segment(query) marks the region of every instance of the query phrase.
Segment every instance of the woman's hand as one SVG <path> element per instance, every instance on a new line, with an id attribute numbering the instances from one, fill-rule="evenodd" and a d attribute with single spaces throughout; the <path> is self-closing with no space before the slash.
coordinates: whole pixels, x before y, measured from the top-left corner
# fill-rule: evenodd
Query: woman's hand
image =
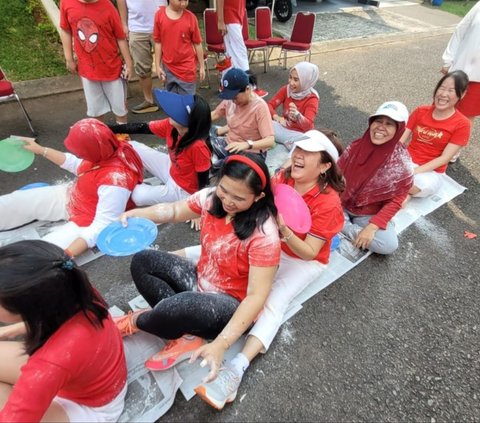
<path id="1" fill-rule="evenodd" d="M 243 151 L 245 151 L 249 149 L 249 144 L 246 142 L 233 142 L 229 144 L 224 148 L 230 153 L 239 153 Z"/>
<path id="2" fill-rule="evenodd" d="M 203 379 L 202 383 L 208 383 L 215 379 L 218 375 L 219 370 L 222 362 L 227 345 L 223 340 L 217 338 L 213 341 L 197 349 L 190 358 L 189 363 L 193 363 L 195 361 L 199 358 L 204 358 L 200 364 L 201 367 L 209 366 L 210 370 L 207 376 Z"/>
<path id="3" fill-rule="evenodd" d="M 196 230 L 194 231 L 199 231 L 201 228 L 201 218 L 199 217 L 194 219 L 188 220 L 187 219 L 186 223 L 190 223 L 190 228 Z"/>
<path id="4" fill-rule="evenodd" d="M 24 142 L 23 148 L 35 154 L 43 154 L 45 147 L 43 147 L 36 143 L 35 138 L 17 136 L 16 137 L 20 139 Z"/>
<path id="5" fill-rule="evenodd" d="M 280 234 L 284 237 L 288 236 L 292 234 L 292 230 L 287 226 L 284 220 L 282 215 L 279 212 L 276 219 Z"/>
<path id="6" fill-rule="evenodd" d="M 123 227 L 127 227 L 128 225 L 127 219 L 131 217 L 141 217 L 149 219 L 149 214 L 145 211 L 147 211 L 147 208 L 136 208 L 138 209 L 133 209 L 128 211 L 121 214 L 119 218 Z"/>
<path id="7" fill-rule="evenodd" d="M 298 109 L 295 103 L 291 102 L 289 105 L 288 115 L 290 120 L 295 121 L 297 120 L 297 117 L 299 113 Z"/>
<path id="8" fill-rule="evenodd" d="M 23 335 L 26 333 L 26 327 L 24 323 L 25 322 L 20 322 L 12 324 L 11 324 L 0 328 L 0 340 L 6 340 L 14 338 L 18 336 Z"/>
<path id="9" fill-rule="evenodd" d="M 371 243 L 374 238 L 375 234 L 378 229 L 379 228 L 375 225 L 371 223 L 370 223 L 361 230 L 354 242 L 355 247 L 363 249 L 368 249 Z"/>

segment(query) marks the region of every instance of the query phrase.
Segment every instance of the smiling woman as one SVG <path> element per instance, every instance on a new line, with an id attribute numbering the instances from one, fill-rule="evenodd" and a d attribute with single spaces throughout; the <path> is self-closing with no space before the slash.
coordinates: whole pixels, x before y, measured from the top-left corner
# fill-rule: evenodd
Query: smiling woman
<path id="1" fill-rule="evenodd" d="M 369 119 L 369 127 L 362 137 L 349 145 L 338 161 L 338 165 L 344 173 L 347 187 L 341 197 L 346 219 L 342 233 L 353 242 L 355 247 L 381 254 L 391 254 L 398 248 L 398 240 L 394 227 L 390 221 L 400 208 L 405 200 L 412 185 L 413 175 L 413 166 L 409 155 L 404 146 L 399 141 L 405 129 L 405 123 L 408 118 L 408 110 L 401 102 L 391 101 L 381 105 Z"/>

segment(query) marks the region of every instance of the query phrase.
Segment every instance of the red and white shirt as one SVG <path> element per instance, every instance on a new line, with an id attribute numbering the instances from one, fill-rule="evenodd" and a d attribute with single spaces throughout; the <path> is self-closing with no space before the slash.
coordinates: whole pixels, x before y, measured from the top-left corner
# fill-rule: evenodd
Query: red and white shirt
<path id="1" fill-rule="evenodd" d="M 250 266 L 268 267 L 273 266 L 278 266 L 280 258 L 280 244 L 278 228 L 274 219 L 270 216 L 260 229 L 256 229 L 250 237 L 242 241 L 235 235 L 232 222 L 226 223 L 226 217 L 220 218 L 215 217 L 208 212 L 212 202 L 212 194 L 216 188 L 205 188 L 189 197 L 187 203 L 190 209 L 201 216 L 201 254 L 197 269 L 199 290 L 205 292 L 220 292 L 228 294 L 241 301 L 245 298 L 247 290 Z"/>

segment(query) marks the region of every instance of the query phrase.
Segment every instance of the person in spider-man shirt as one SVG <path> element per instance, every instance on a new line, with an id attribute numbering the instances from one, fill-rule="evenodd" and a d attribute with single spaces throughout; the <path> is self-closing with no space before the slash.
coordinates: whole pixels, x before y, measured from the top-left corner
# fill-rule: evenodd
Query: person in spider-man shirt
<path id="1" fill-rule="evenodd" d="M 112 110 L 118 123 L 126 123 L 128 111 L 126 105 L 126 85 L 124 80 L 128 80 L 132 72 L 133 63 L 129 52 L 128 45 L 118 12 L 109 0 L 60 0 L 60 17 L 61 37 L 67 69 L 72 73 L 78 73 L 81 78 L 87 104 L 87 116 L 99 119 Z M 126 66 L 122 71 L 123 60 Z M 73 49 L 76 56 L 76 61 L 73 55 Z"/>

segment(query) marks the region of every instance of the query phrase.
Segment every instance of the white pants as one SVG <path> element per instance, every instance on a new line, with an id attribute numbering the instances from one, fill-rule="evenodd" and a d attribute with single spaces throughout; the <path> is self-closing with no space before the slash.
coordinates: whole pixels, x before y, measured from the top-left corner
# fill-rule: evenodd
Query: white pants
<path id="1" fill-rule="evenodd" d="M 436 193 L 440 189 L 441 183 L 441 174 L 440 173 L 433 171 L 421 173 L 414 175 L 414 185 L 421 190 L 416 194 L 412 197 L 420 198 L 424 198 Z"/>
<path id="2" fill-rule="evenodd" d="M 175 183 L 170 174 L 170 170 L 171 162 L 168 154 L 163 153 L 136 141 L 131 141 L 130 143 L 140 157 L 145 169 L 160 180 L 163 185 L 152 186 L 147 184 L 138 184 L 134 189 L 132 193 L 132 199 L 137 206 L 147 206 L 160 203 L 169 202 L 174 202 L 186 198 L 190 195 Z"/>
<path id="3" fill-rule="evenodd" d="M 70 184 L 63 184 L 61 185 L 41 187 L 27 190 L 18 190 L 6 195 L 0 196 L 0 230 L 9 230 L 18 227 L 36 220 L 50 221 L 54 222 L 69 219 L 67 208 L 69 197 Z M 68 247 L 73 241 L 79 237 L 81 228 L 77 226 L 74 222 L 69 222 L 64 225 L 59 226 L 54 229 L 42 239 L 52 243 L 64 249 Z"/>
<path id="4" fill-rule="evenodd" d="M 319 276 L 327 266 L 315 260 L 307 261 L 289 256 L 282 251 L 280 260 L 280 264 L 273 283 L 272 288 L 261 313 L 253 328 L 249 333 L 249 336 L 254 336 L 260 340 L 264 347 L 263 353 L 268 349 L 280 327 L 285 313 L 291 301 Z"/>
<path id="5" fill-rule="evenodd" d="M 272 122 L 274 131 L 275 141 L 277 143 L 285 145 L 288 150 L 292 150 L 293 142 L 305 138 L 305 134 L 301 132 L 289 129 L 280 124 L 279 122 L 274 121 Z"/>
<path id="6" fill-rule="evenodd" d="M 227 32 L 224 36 L 224 42 L 226 53 L 231 59 L 233 67 L 239 68 L 245 71 L 249 70 L 248 52 L 243 38 L 242 29 L 242 25 L 237 23 L 232 24 L 226 24 Z"/>
<path id="7" fill-rule="evenodd" d="M 64 410 L 68 417 L 70 422 L 117 422 L 120 417 L 125 405 L 125 397 L 127 393 L 128 384 L 126 383 L 124 387 L 118 395 L 109 403 L 103 406 L 97 407 L 89 407 L 61 397 L 55 397 L 53 401 L 60 405 Z"/>
<path id="8" fill-rule="evenodd" d="M 18 190 L 8 194 L 0 196 L 0 230 L 9 230 L 31 222 L 35 220 L 56 221 L 68 219 L 67 209 L 69 184 L 64 184 L 60 185 L 40 187 L 27 190 Z"/>

